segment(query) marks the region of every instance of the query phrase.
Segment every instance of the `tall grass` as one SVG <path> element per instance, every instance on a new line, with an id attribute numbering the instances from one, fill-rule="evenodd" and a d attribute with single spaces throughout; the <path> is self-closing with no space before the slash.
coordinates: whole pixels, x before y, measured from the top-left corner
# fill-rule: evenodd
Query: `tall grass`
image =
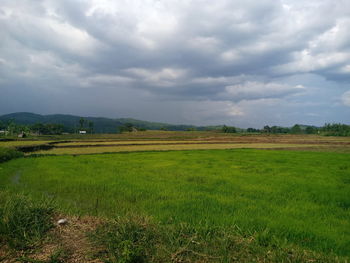
<path id="1" fill-rule="evenodd" d="M 233 227 L 215 227 L 206 225 L 196 226 L 184 223 L 180 224 L 166 225 L 161 225 L 155 222 L 151 218 L 140 215 L 126 215 L 128 216 L 119 217 L 100 226 L 93 232 L 90 235 L 91 240 L 100 248 L 97 257 L 108 263 L 135 263 L 158 262 L 265 262 L 318 262 L 322 263 L 331 262 L 346 262 L 344 258 L 338 258 L 333 255 L 325 255 L 302 249 L 296 246 L 289 245 L 276 239 L 272 243 L 271 241 L 274 237 L 265 232 L 261 234 L 256 233 L 250 236 L 244 236 L 239 228 Z"/>
<path id="2" fill-rule="evenodd" d="M 40 242 L 50 228 L 53 226 L 51 218 L 53 213 L 53 208 L 51 204 L 46 201 L 34 201 L 22 195 L 11 194 L 5 193 L 1 193 L 0 198 L 0 242 L 5 243 L 11 248 L 20 249 L 26 249 L 32 247 L 38 242 Z"/>

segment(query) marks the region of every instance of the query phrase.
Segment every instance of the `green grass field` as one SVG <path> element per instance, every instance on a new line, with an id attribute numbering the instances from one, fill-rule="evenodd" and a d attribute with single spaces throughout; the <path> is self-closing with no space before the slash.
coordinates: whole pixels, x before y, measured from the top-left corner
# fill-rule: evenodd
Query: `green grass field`
<path id="1" fill-rule="evenodd" d="M 305 144 L 301 145 L 297 144 L 287 144 L 265 143 L 238 143 L 234 144 L 230 143 L 223 143 L 217 144 L 213 143 L 207 144 L 193 144 L 186 143 L 182 144 L 165 144 L 143 145 L 142 144 L 136 145 L 105 146 L 102 143 L 99 147 L 89 146 L 67 148 L 63 148 L 59 147 L 48 150 L 40 150 L 33 153 L 36 154 L 42 154 L 67 155 L 76 154 L 74 155 L 105 153 L 124 152 L 147 151 L 159 151 L 182 150 L 217 149 L 233 149 L 237 148 L 264 149 L 269 149 L 284 148 L 288 149 L 299 148 L 306 148 L 325 147 L 322 145 L 309 145 Z"/>
<path id="2" fill-rule="evenodd" d="M 54 156 L 22 158 L 3 163 L 0 167 L 0 190 L 5 190 L 15 193 L 22 192 L 34 198 L 43 196 L 54 199 L 63 213 L 74 214 L 85 214 L 108 217 L 127 214 L 131 212 L 151 216 L 164 225 L 170 225 L 185 222 L 193 226 L 204 225 L 208 227 L 228 227 L 236 226 L 248 235 L 256 232 L 268 237 L 269 242 L 275 240 L 325 253 L 333 252 L 338 255 L 350 256 L 350 155 L 339 153 L 236 149 L 234 150 L 206 150 L 122 153 L 74 156 Z"/>

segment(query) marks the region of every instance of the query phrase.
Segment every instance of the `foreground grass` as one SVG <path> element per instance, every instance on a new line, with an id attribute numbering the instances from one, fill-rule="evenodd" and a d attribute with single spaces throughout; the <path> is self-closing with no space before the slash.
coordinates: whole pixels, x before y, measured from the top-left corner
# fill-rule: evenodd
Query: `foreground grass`
<path id="1" fill-rule="evenodd" d="M 98 253 L 100 259 L 106 262 L 117 262 L 121 263 L 132 262 L 323 262 L 346 262 L 346 258 L 340 258 L 333 255 L 324 255 L 305 250 L 272 240 L 266 233 L 247 236 L 242 235 L 241 231 L 235 227 L 227 228 L 203 226 L 193 226 L 188 224 L 166 225 L 159 225 L 149 218 L 141 216 L 129 215 L 130 216 L 120 217 L 98 226 L 94 232 L 90 233 L 90 237 L 95 244 L 102 249 Z"/>
<path id="2" fill-rule="evenodd" d="M 48 202 L 43 200 L 34 202 L 27 197 L 14 194 L 10 196 L 0 192 L 0 245 L 5 242 L 10 248 L 19 249 L 26 249 L 34 247 L 36 243 L 40 242 L 45 235 L 53 226 L 52 222 L 53 208 Z"/>
<path id="3" fill-rule="evenodd" d="M 248 236 L 243 235 L 240 229 L 234 227 L 193 226 L 187 223 L 167 225 L 162 225 L 149 217 L 131 214 L 108 220 L 102 220 L 92 217 L 68 217 L 68 223 L 64 225 L 54 225 L 53 223 L 57 217 L 50 203 L 46 201 L 34 201 L 25 196 L 19 195 L 13 195 L 5 192 L 0 194 L 0 204 L 2 208 L 0 215 L 0 261 L 10 263 L 18 262 L 25 263 L 68 263 L 72 262 L 97 263 L 101 262 L 120 263 L 161 262 L 323 262 L 346 262 L 346 258 L 318 253 L 271 239 L 267 233 L 258 233 Z"/>
<path id="4" fill-rule="evenodd" d="M 164 226 L 174 226 L 184 223 L 193 228 L 224 229 L 224 231 L 236 226 L 246 235 L 260 235 L 267 244 L 292 244 L 324 253 L 334 252 L 339 255 L 350 256 L 350 201 L 349 192 L 350 156 L 346 154 L 255 150 L 205 150 L 199 151 L 149 152 L 80 156 L 63 156 L 17 159 L 1 165 L 0 174 L 0 189 L 6 189 L 11 192 L 23 192 L 35 198 L 43 194 L 56 199 L 62 212 L 74 214 L 86 214 L 110 217 L 126 215 L 130 212 L 151 215 Z"/>

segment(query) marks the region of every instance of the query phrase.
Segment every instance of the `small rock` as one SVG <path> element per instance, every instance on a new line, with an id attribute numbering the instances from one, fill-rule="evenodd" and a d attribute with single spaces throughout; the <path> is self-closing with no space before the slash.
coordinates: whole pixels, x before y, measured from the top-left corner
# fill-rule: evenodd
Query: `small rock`
<path id="1" fill-rule="evenodd" d="M 64 225 L 68 223 L 68 220 L 64 218 L 65 219 L 59 219 L 57 222 L 58 225 Z"/>

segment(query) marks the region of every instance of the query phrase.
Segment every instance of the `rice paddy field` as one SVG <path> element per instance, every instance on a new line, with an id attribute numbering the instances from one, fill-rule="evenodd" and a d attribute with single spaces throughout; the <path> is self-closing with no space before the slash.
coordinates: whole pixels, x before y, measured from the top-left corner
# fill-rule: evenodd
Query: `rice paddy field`
<path id="1" fill-rule="evenodd" d="M 350 255 L 350 138 L 311 136 L 257 136 L 235 136 L 209 133 L 170 133 L 161 132 L 159 137 L 151 133 L 139 135 L 132 134 L 128 137 L 91 138 L 43 140 L 42 143 L 55 142 L 50 150 L 37 150 L 28 154 L 25 158 L 16 159 L 0 164 L 0 191 L 12 194 L 20 193 L 36 200 L 43 198 L 54 200 L 60 213 L 70 216 L 91 216 L 101 218 L 112 218 L 134 214 L 148 216 L 163 226 L 170 226 L 186 224 L 193 227 L 201 226 L 207 229 L 238 229 L 243 236 L 260 236 L 269 247 L 288 245 L 324 255 L 333 255 L 335 262 L 348 262 Z M 18 147 L 21 141 L 0 143 L 0 147 Z M 211 259 L 209 255 L 207 259 L 192 262 L 233 262 Z M 247 262 L 278 262 L 278 258 L 274 261 L 244 261 Z M 28 140 L 22 146 L 31 145 Z M 306 262 L 289 260 L 283 262 Z M 39 140 L 32 143 L 38 146 Z"/>
<path id="2" fill-rule="evenodd" d="M 190 150 L 209 149 L 235 149 L 239 148 L 260 149 L 278 149 L 301 150 L 319 151 L 350 152 L 350 138 L 330 137 L 310 135 L 254 135 L 226 134 L 214 132 L 179 132 L 157 131 L 146 131 L 144 132 L 104 135 L 64 135 L 60 137 L 54 136 L 37 137 L 33 139 L 0 142 L 0 147 L 11 148 L 15 148 L 24 147 L 29 148 L 28 155 L 35 154 L 52 154 L 56 155 L 71 154 L 77 155 L 82 154 L 91 154 L 121 152 L 146 151 Z M 50 147 L 40 147 L 40 146 L 50 145 Z M 30 150 L 31 145 L 36 147 Z"/>
<path id="3" fill-rule="evenodd" d="M 7 141 L 1 142 L 0 140 L 0 147 L 7 148 L 14 148 L 20 146 L 26 146 L 39 145 L 48 143 L 51 141 L 39 140 L 18 140 L 16 141 Z"/>

